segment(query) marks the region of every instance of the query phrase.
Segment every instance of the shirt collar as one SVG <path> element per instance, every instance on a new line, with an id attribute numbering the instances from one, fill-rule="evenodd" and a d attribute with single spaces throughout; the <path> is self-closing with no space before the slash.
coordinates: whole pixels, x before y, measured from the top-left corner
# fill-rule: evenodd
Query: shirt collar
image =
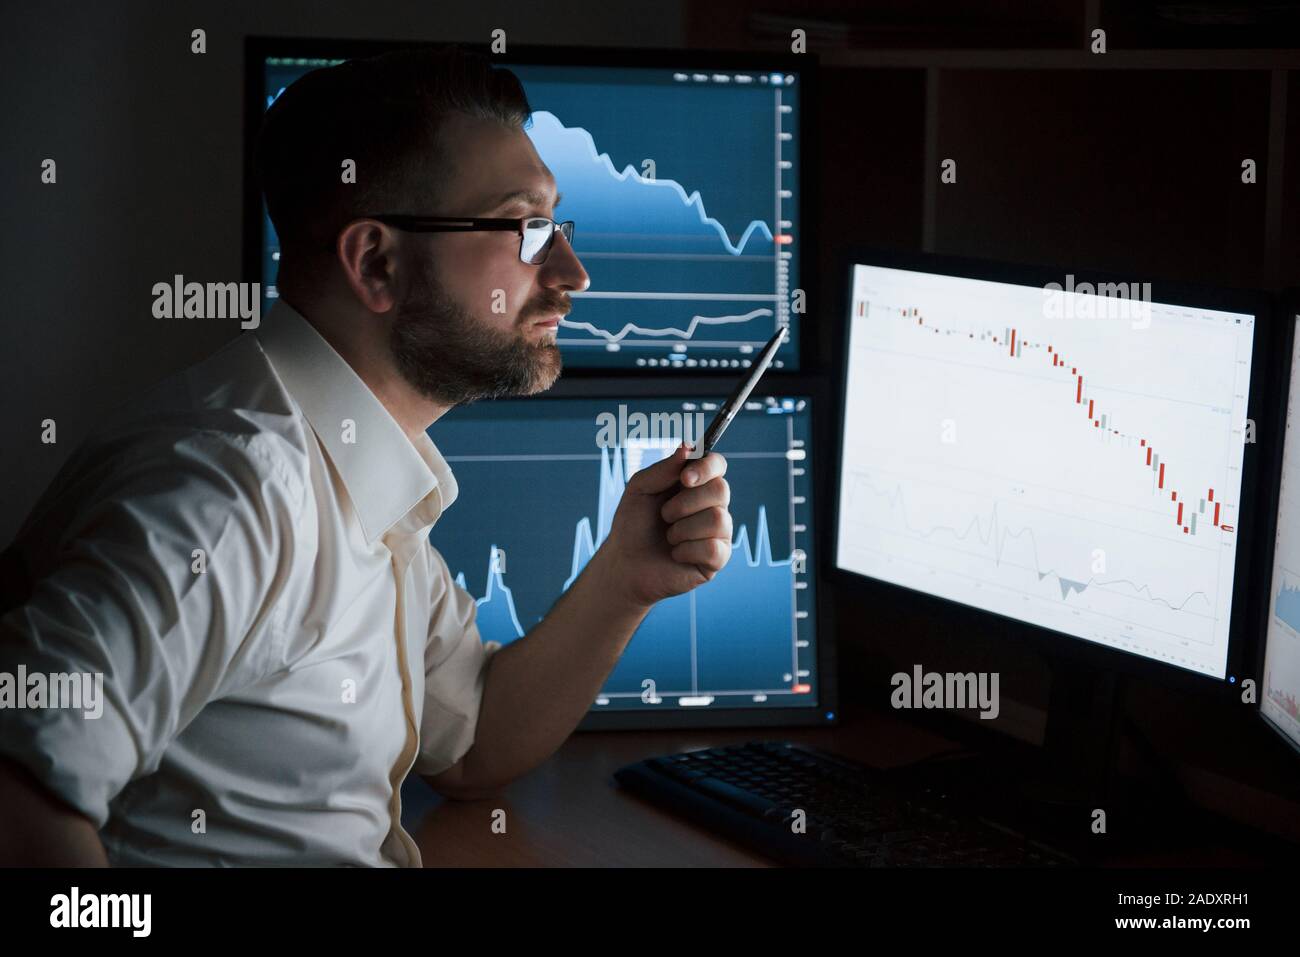
<path id="1" fill-rule="evenodd" d="M 373 543 L 400 522 L 400 532 L 426 530 L 457 498 L 458 486 L 448 464 L 427 434 L 422 433 L 414 444 L 353 369 L 297 310 L 278 298 L 254 334 L 289 393 L 296 400 L 341 477 L 358 516 L 367 543 Z M 345 436 L 345 420 L 355 424 Z"/>

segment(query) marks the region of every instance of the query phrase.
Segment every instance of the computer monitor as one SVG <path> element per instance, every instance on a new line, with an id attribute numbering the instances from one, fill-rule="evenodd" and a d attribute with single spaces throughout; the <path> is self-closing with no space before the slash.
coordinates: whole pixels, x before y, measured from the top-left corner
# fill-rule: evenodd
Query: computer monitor
<path id="1" fill-rule="evenodd" d="M 562 199 L 555 216 L 575 221 L 574 248 L 591 278 L 590 290 L 572 293 L 573 307 L 557 334 L 567 369 L 713 372 L 744 369 L 778 326 L 789 326 L 790 337 L 777 354 L 774 369 L 798 370 L 801 356 L 800 321 L 807 281 L 800 251 L 806 225 L 803 168 L 808 164 L 805 107 L 810 101 L 814 59 L 805 56 L 577 48 L 531 49 L 511 46 L 508 53 L 491 58 L 520 77 L 533 110 L 526 132 L 557 180 Z M 365 42 L 255 38 L 248 42 L 248 145 L 251 150 L 262 115 L 285 88 L 306 71 L 398 46 Z M 265 307 L 275 298 L 279 250 L 277 237 L 250 175 L 246 265 L 262 283 Z"/>
<path id="2" fill-rule="evenodd" d="M 1174 671 L 1227 686 L 1241 669 L 1245 575 L 1253 505 L 1255 429 L 1263 379 L 1256 362 L 1266 299 L 1251 293 L 1208 290 L 1040 267 L 1016 267 L 934 257 L 861 253 L 850 264 L 833 566 L 838 573 L 869 578 L 1001 617 L 993 632 L 1044 640 L 1048 650 L 1091 659 L 1093 665 L 1168 677 Z"/>
<path id="3" fill-rule="evenodd" d="M 1276 525 L 1268 567 L 1264 577 L 1269 587 L 1264 627 L 1259 712 L 1268 725 L 1300 752 L 1300 581 L 1300 360 L 1300 336 L 1295 336 L 1296 324 L 1300 319 L 1300 295 L 1288 295 L 1283 320 L 1290 326 L 1282 379 L 1286 386 L 1280 477 L 1277 494 Z"/>
<path id="4" fill-rule="evenodd" d="M 632 638 L 590 710 L 585 727 L 620 727 L 829 723 L 835 720 L 828 661 L 830 642 L 820 640 L 813 497 L 812 398 L 804 395 L 752 396 L 716 448 L 727 460 L 734 530 L 732 559 L 708 584 L 656 604 Z M 453 409 L 428 430 L 458 480 L 458 497 L 429 534 L 457 581 L 477 601 L 477 626 L 483 642 L 515 642 L 541 620 L 603 542 L 629 475 L 673 452 L 683 436 L 699 436 L 725 395 L 684 398 L 540 398 L 483 402 Z"/>

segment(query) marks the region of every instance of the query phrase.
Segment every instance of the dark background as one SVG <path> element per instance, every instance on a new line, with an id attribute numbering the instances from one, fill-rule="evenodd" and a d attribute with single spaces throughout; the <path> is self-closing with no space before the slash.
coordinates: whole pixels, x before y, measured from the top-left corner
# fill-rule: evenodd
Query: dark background
<path id="1" fill-rule="evenodd" d="M 534 3 L 321 0 L 9 4 L 0 16 L 1 117 L 0 190 L 5 348 L 0 351 L 0 544 L 7 543 L 47 482 L 107 409 L 209 352 L 239 332 L 237 323 L 166 323 L 153 319 L 151 286 L 178 273 L 203 281 L 234 279 L 240 272 L 244 37 L 258 35 L 485 42 L 494 28 L 506 28 L 510 43 L 788 51 L 790 30 L 801 26 L 822 64 L 817 137 L 816 287 L 810 303 L 840 301 L 840 250 L 848 243 L 1110 271 L 1143 280 L 1182 280 L 1277 290 L 1300 283 L 1300 17 L 1296 3 L 1042 1 L 797 3 L 760 0 Z M 1300 839 L 1300 764 L 1241 703 L 1139 682 L 1126 698 L 1129 713 L 1197 801 Z M 954 631 L 946 615 L 921 613 L 866 584 L 833 589 L 843 698 L 885 706 L 891 673 L 922 661 L 927 670 L 999 670 L 1004 700 L 997 730 L 1030 741 L 1041 736 L 1050 679 L 1044 660 L 1033 650 Z M 814 371 L 837 368 L 833 327 L 815 335 Z M 940 185 L 939 162 L 957 159 L 958 184 Z M 1107 54 L 1088 52 L 1091 28 L 1106 29 Z M 58 161 L 58 185 L 41 185 L 40 162 Z M 207 30 L 207 54 L 190 54 L 190 30 Z M 38 441 L 44 418 L 58 421 L 57 445 Z M 1258 183 L 1241 183 L 1241 162 L 1256 160 Z M 1126 746 L 1122 763 L 1137 770 L 1148 758 Z"/>

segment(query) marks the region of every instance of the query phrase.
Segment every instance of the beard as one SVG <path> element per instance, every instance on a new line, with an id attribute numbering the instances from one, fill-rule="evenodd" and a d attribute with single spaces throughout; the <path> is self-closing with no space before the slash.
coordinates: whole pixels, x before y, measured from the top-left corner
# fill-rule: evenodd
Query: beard
<path id="1" fill-rule="evenodd" d="M 421 263 L 407 295 L 398 305 L 389 342 L 398 370 L 405 380 L 422 395 L 441 404 L 460 405 L 483 399 L 530 395 L 551 388 L 563 367 L 559 347 L 549 340 L 529 341 L 517 327 L 503 332 L 479 320 L 452 297 L 436 279 L 432 264 Z M 521 313 L 521 319 L 568 312 L 568 301 L 551 299 Z"/>

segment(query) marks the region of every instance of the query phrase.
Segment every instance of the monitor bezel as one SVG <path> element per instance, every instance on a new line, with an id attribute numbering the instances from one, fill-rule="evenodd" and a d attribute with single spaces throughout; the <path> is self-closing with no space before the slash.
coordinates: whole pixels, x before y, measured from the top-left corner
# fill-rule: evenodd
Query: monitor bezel
<path id="1" fill-rule="evenodd" d="M 1266 362 L 1269 345 L 1269 295 L 1261 290 L 1205 286 L 1141 277 L 1141 281 L 1152 281 L 1154 300 L 1251 314 L 1256 317 L 1252 350 L 1252 371 L 1246 415 L 1256 422 L 1257 441 L 1246 445 L 1242 466 L 1242 491 L 1237 523 L 1238 544 L 1233 587 L 1233 616 L 1230 624 L 1226 676 L 1222 679 L 1089 641 L 1073 635 L 853 572 L 838 566 L 840 503 L 838 484 L 843 464 L 843 429 L 847 394 L 848 348 L 854 265 L 861 264 L 1041 287 L 1073 274 L 1076 283 L 1135 282 L 1135 275 L 1094 269 L 1006 262 L 860 246 L 847 248 L 840 260 L 838 349 L 841 357 L 835 385 L 836 418 L 833 433 L 836 493 L 827 527 L 827 574 L 837 586 L 869 591 L 881 599 L 899 603 L 910 616 L 945 616 L 956 627 L 981 636 L 980 641 L 1004 639 L 1012 645 L 1097 671 L 1108 671 L 1208 695 L 1236 695 L 1236 683 L 1254 663 L 1248 627 L 1251 576 L 1258 511 L 1259 447 L 1267 384 Z"/>
<path id="2" fill-rule="evenodd" d="M 461 47 L 507 61 L 537 65 L 577 64 L 616 67 L 644 67 L 754 71 L 778 70 L 799 75 L 800 107 L 797 118 L 800 156 L 798 218 L 803 236 L 817 235 L 818 180 L 803 171 L 816 169 L 819 158 L 815 135 L 818 119 L 819 58 L 815 53 L 795 54 L 777 50 L 769 52 L 694 49 L 563 46 L 510 44 L 507 54 L 492 54 L 489 43 L 458 43 Z M 346 59 L 376 54 L 402 47 L 440 46 L 443 41 L 430 41 L 248 36 L 244 45 L 244 141 L 243 210 L 241 262 L 244 281 L 262 283 L 262 198 L 254 167 L 254 150 L 263 115 L 263 60 L 267 56 L 334 58 Z M 820 354 L 819 331 L 803 312 L 799 317 L 799 367 L 780 370 L 787 374 L 828 372 L 818 368 Z M 567 375 L 576 378 L 605 378 L 612 375 L 657 377 L 666 370 L 632 367 L 624 369 L 605 367 L 569 368 Z M 802 253 L 802 245 L 797 247 L 800 289 L 819 289 L 818 256 Z M 689 367 L 679 371 L 667 370 L 675 379 L 693 376 L 726 378 L 735 369 Z"/>
<path id="3" fill-rule="evenodd" d="M 1275 327 L 1275 349 L 1271 364 L 1273 387 L 1269 396 L 1267 410 L 1272 422 L 1269 434 L 1277 438 L 1262 451 L 1261 468 L 1261 502 L 1263 519 L 1256 551 L 1255 578 L 1259 583 L 1252 604 L 1252 634 L 1255 640 L 1254 673 L 1257 694 L 1254 711 L 1265 727 L 1296 755 L 1300 755 L 1300 744 L 1264 712 L 1264 672 L 1272 605 L 1274 557 L 1280 502 L 1280 485 L 1285 455 L 1286 425 L 1291 379 L 1300 369 L 1293 367 L 1292 358 L 1297 328 L 1300 323 L 1300 287 L 1293 287 L 1284 291 L 1277 299 L 1273 316 Z"/>

